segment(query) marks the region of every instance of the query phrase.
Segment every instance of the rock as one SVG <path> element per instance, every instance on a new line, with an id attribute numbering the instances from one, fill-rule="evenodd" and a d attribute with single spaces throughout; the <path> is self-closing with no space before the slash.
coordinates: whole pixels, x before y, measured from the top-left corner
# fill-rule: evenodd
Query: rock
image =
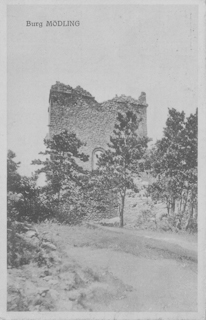
<path id="1" fill-rule="evenodd" d="M 37 288 L 35 283 L 33 282 L 35 281 L 30 280 L 26 280 L 24 283 L 24 290 L 27 296 L 33 295 L 37 292 Z"/>
<path id="2" fill-rule="evenodd" d="M 27 228 L 32 228 L 33 227 L 32 224 L 28 223 L 29 222 L 24 222 L 24 226 L 29 227 Z"/>
<path id="3" fill-rule="evenodd" d="M 73 311 L 72 309 L 73 305 L 72 301 L 66 300 L 67 301 L 63 301 L 63 299 L 62 299 L 58 301 L 58 310 L 61 310 L 63 312 L 68 312 Z"/>
<path id="4" fill-rule="evenodd" d="M 43 295 L 46 294 L 50 289 L 46 287 L 41 287 L 39 289 L 38 287 L 38 292 L 41 296 L 45 296 Z"/>
<path id="5" fill-rule="evenodd" d="M 36 231 L 32 230 L 30 230 L 26 232 L 25 235 L 26 236 L 30 238 L 35 237 L 33 236 L 37 236 L 37 235 Z"/>
<path id="6" fill-rule="evenodd" d="M 119 217 L 114 217 L 116 218 L 108 219 L 102 219 L 99 223 L 104 226 L 114 226 L 112 227 L 117 226 L 119 226 Z"/>
<path id="7" fill-rule="evenodd" d="M 30 231 L 32 229 L 26 226 L 23 226 L 23 230 L 26 231 Z"/>
<path id="8" fill-rule="evenodd" d="M 35 236 L 31 235 L 33 236 L 27 236 L 27 232 L 26 234 L 20 234 L 16 233 L 16 236 L 21 239 L 28 243 L 28 245 L 30 245 L 35 247 L 39 245 L 40 244 L 40 240 Z"/>
<path id="9" fill-rule="evenodd" d="M 81 293 L 77 291 L 72 291 L 74 292 L 70 292 L 68 296 L 69 296 L 69 300 L 74 301 L 78 299 L 81 294 Z"/>
<path id="10" fill-rule="evenodd" d="M 33 309 L 35 306 L 38 306 L 42 304 L 44 300 L 41 296 L 37 295 L 38 296 L 34 297 L 34 299 L 30 301 L 31 310 L 29 311 L 33 311 Z M 33 304 L 33 307 L 32 306 Z"/>
<path id="11" fill-rule="evenodd" d="M 41 278 L 43 278 L 43 277 L 51 275 L 51 271 L 47 269 L 45 269 L 40 275 Z"/>
<path id="12" fill-rule="evenodd" d="M 43 242 L 42 245 L 43 248 L 47 249 L 56 250 L 57 249 L 55 245 L 49 242 Z"/>
<path id="13" fill-rule="evenodd" d="M 167 231 L 172 230 L 172 229 L 167 220 L 163 220 L 161 221 L 157 224 L 158 228 L 164 230 L 162 231 Z"/>
<path id="14" fill-rule="evenodd" d="M 29 309 L 29 311 L 38 312 L 40 311 L 40 305 L 34 305 L 36 306 L 31 306 Z"/>
<path id="15" fill-rule="evenodd" d="M 52 279 L 51 278 L 48 282 L 48 284 L 53 285 L 54 285 L 58 284 L 58 280 Z"/>
<path id="16" fill-rule="evenodd" d="M 16 233 L 16 236 L 21 239 L 25 239 L 24 235 L 22 234 Z"/>
<path id="17" fill-rule="evenodd" d="M 11 293 L 16 293 L 20 292 L 21 287 L 19 283 L 15 283 L 15 284 L 12 283 L 8 283 L 8 292 Z M 9 279 L 9 282 L 12 280 L 10 279 Z"/>
<path id="18" fill-rule="evenodd" d="M 38 246 L 40 244 L 40 240 L 36 237 L 32 237 L 32 244 L 35 244 L 33 245 Z"/>
<path id="19" fill-rule="evenodd" d="M 57 299 L 59 295 L 58 291 L 57 291 L 53 289 L 49 290 L 49 293 L 54 300 L 56 300 Z"/>
<path id="20" fill-rule="evenodd" d="M 34 228 L 32 225 L 26 226 L 28 225 L 23 225 L 22 227 L 25 232 L 28 231 L 35 231 L 38 235 L 38 231 L 35 226 Z"/>
<path id="21" fill-rule="evenodd" d="M 126 285 L 126 290 L 127 292 L 131 292 L 135 289 L 130 285 Z"/>
<path id="22" fill-rule="evenodd" d="M 19 281 L 26 281 L 26 279 L 21 277 L 16 277 L 16 279 L 14 280 Z"/>
<path id="23" fill-rule="evenodd" d="M 52 279 L 54 277 L 50 275 L 51 276 L 43 276 L 43 280 L 48 281 Z"/>
<path id="24" fill-rule="evenodd" d="M 60 274 L 59 277 L 60 279 L 59 284 L 63 290 L 69 291 L 75 288 L 75 275 L 74 273 L 66 272 L 67 273 Z"/>
<path id="25" fill-rule="evenodd" d="M 162 217 L 167 217 L 167 212 L 163 211 L 164 212 L 158 212 L 156 215 L 156 220 L 162 221 L 161 220 L 164 218 Z"/>
<path id="26" fill-rule="evenodd" d="M 62 260 L 57 254 L 56 252 L 53 252 L 52 251 L 51 256 L 54 260 L 54 261 L 58 262 L 61 262 Z"/>

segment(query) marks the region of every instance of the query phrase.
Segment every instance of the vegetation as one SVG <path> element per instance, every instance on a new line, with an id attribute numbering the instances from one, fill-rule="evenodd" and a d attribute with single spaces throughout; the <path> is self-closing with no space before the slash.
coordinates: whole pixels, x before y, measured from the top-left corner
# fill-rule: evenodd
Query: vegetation
<path id="1" fill-rule="evenodd" d="M 151 150 L 150 149 L 145 158 L 145 169 L 149 171 L 157 180 L 147 188 L 149 193 L 155 200 L 160 200 L 165 202 L 167 206 L 168 212 L 173 218 L 174 222 L 180 230 L 184 225 L 186 229 L 197 229 L 197 112 L 186 118 L 184 112 L 179 112 L 174 109 L 169 109 L 169 116 L 166 122 L 166 126 L 163 132 L 163 138 L 157 142 Z"/>
<path id="2" fill-rule="evenodd" d="M 107 211 L 113 202 L 116 206 L 116 199 L 118 199 L 120 219 L 120 228 L 124 225 L 125 198 L 139 191 L 136 180 L 140 176 L 142 171 L 145 171 L 155 178 L 154 182 L 149 185 L 147 191 L 154 201 L 161 201 L 166 203 L 168 214 L 173 225 L 180 229 L 197 230 L 197 112 L 186 118 L 184 112 L 179 112 L 174 109 L 169 109 L 169 115 L 163 133 L 163 137 L 152 148 L 146 149 L 149 139 L 145 137 L 139 137 L 137 133 L 139 122 L 137 115 L 128 110 L 125 114 L 118 113 L 108 148 L 99 157 L 96 171 L 90 172 L 83 169 L 81 163 L 88 161 L 89 156 L 80 151 L 85 144 L 77 138 L 75 133 L 69 133 L 65 130 L 49 139 L 44 141 L 46 150 L 39 153 L 47 158 L 43 160 L 33 160 L 32 164 L 39 165 L 39 169 L 30 177 L 21 176 L 18 172 L 20 163 L 15 160 L 16 154 L 9 149 L 7 161 L 8 185 L 8 229 L 16 221 L 38 222 L 47 219 L 55 219 L 62 223 L 74 223 L 92 210 Z M 37 180 L 40 173 L 46 173 L 46 185 L 42 187 L 37 186 Z"/>
<path id="3" fill-rule="evenodd" d="M 35 222 L 43 220 L 49 217 L 50 215 L 48 210 L 45 206 L 42 200 L 41 188 L 37 186 L 37 182 L 38 176 L 35 174 L 30 177 L 22 176 L 17 171 L 21 163 L 15 161 L 16 154 L 9 149 L 7 157 L 7 217 L 9 227 L 13 221 L 26 221 Z"/>
<path id="4" fill-rule="evenodd" d="M 78 150 L 85 144 L 78 139 L 74 133 L 68 133 L 67 129 L 56 135 L 54 135 L 52 139 L 44 140 L 46 148 L 46 152 L 40 152 L 41 155 L 47 156 L 46 160 L 35 160 L 31 163 L 36 165 L 36 164 L 41 166 L 41 168 L 37 170 L 36 174 L 45 173 L 46 177 L 46 187 L 42 188 L 46 206 L 52 211 L 54 216 L 62 222 L 68 218 L 68 212 L 78 214 L 82 203 L 80 190 L 82 186 L 82 181 L 83 177 L 86 172 L 77 162 L 84 162 L 88 161 L 89 156 L 86 155 Z"/>
<path id="5" fill-rule="evenodd" d="M 117 119 L 114 128 L 113 134 L 110 138 L 110 143 L 108 144 L 108 148 L 100 157 L 98 161 L 98 169 L 99 177 L 101 182 L 100 187 L 105 190 L 110 190 L 119 197 L 120 219 L 120 227 L 123 227 L 123 222 L 125 199 L 129 191 L 138 192 L 138 189 L 134 179 L 140 176 L 141 166 L 140 164 L 143 156 L 145 153 L 149 139 L 145 137 L 138 137 L 137 131 L 140 120 L 138 120 L 137 115 L 131 111 L 127 111 L 125 115 L 118 113 Z"/>
<path id="6" fill-rule="evenodd" d="M 157 228 L 157 214 L 161 214 L 162 201 L 166 204 L 168 213 L 165 223 L 175 227 L 160 229 L 164 230 L 176 230 L 197 231 L 197 113 L 186 118 L 184 112 L 179 112 L 174 109 L 170 109 L 163 136 L 151 149 L 146 148 L 149 140 L 145 137 L 139 137 L 137 133 L 139 122 L 137 115 L 130 111 L 124 114 L 118 113 L 113 133 L 105 151 L 98 157 L 97 170 L 89 171 L 83 169 L 81 163 L 88 161 L 88 157 L 80 150 L 85 144 L 78 139 L 74 133 L 69 133 L 65 130 L 45 141 L 46 151 L 39 153 L 44 156 L 44 160 L 33 160 L 33 164 L 40 167 L 31 177 L 21 176 L 18 171 L 21 162 L 16 162 L 16 154 L 9 149 L 7 159 L 8 188 L 7 199 L 7 262 L 8 268 L 17 268 L 30 263 L 21 270 L 10 270 L 8 280 L 8 311 L 54 311 L 66 306 L 68 311 L 81 310 L 91 311 L 90 302 L 95 304 L 94 299 L 97 295 L 97 306 L 105 296 L 105 306 L 111 299 L 111 294 L 103 290 L 106 282 L 114 298 L 122 299 L 122 293 L 132 291 L 132 287 L 126 287 L 109 273 L 102 273 L 81 267 L 82 263 L 72 262 L 67 245 L 74 247 L 109 248 L 114 251 L 132 253 L 131 256 L 161 258 L 175 258 L 191 267 L 196 260 L 196 255 L 191 251 L 187 256 L 184 248 L 157 240 L 153 246 L 154 240 L 138 237 L 133 233 L 129 234 L 122 232 L 115 235 L 107 230 L 97 229 L 92 224 L 75 228 L 66 229 L 59 224 L 75 224 L 81 222 L 84 217 L 92 212 L 105 214 L 114 210 L 118 200 L 120 220 L 120 227 L 124 226 L 125 202 L 128 196 L 133 196 L 138 192 L 140 197 L 144 197 L 145 189 L 141 194 L 138 184 L 144 170 L 153 178 L 148 180 L 153 181 L 147 188 L 147 198 L 141 207 L 141 200 L 134 205 L 138 213 L 132 223 L 134 228 L 144 227 L 148 223 L 149 228 Z M 38 186 L 38 176 L 43 173 L 46 177 L 46 184 L 42 187 Z M 68 296 L 66 305 L 61 303 L 65 298 L 65 291 Z M 156 212 L 154 203 L 159 201 L 160 205 Z M 91 294 L 96 281 L 94 295 Z M 38 223 L 38 228 L 32 223 Z M 133 258 L 129 264 L 134 264 Z M 48 288 L 44 286 L 46 280 Z M 148 269 L 145 275 L 149 275 Z"/>

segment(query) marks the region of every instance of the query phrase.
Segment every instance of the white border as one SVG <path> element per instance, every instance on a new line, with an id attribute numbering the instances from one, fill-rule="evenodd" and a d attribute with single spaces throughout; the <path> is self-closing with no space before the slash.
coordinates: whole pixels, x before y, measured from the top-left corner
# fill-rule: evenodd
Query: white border
<path id="1" fill-rule="evenodd" d="M 146 5 L 155 5 L 159 4 L 166 5 L 172 4 L 177 5 L 198 5 L 199 9 L 198 51 L 198 142 L 198 197 L 199 209 L 198 260 L 198 313 L 146 313 L 111 313 L 107 312 L 103 313 L 81 313 L 77 312 L 73 313 L 56 312 L 44 313 L 22 312 L 6 312 L 6 280 L 0 286 L 0 319 L 65 319 L 196 319 L 206 319 L 206 305 L 205 301 L 206 275 L 206 240 L 205 236 L 206 214 L 206 172 L 205 168 L 206 158 L 206 93 L 206 30 L 205 26 L 206 8 L 206 2 L 202 0 L 133 0 L 64 0 L 54 1 L 56 0 L 22 0 L 18 1 L 12 0 L 4 0 L 0 6 L 0 37 L 1 41 L 0 50 L 1 55 L 0 70 L 0 89 L 1 95 L 0 116 L 1 125 L 0 126 L 0 188 L 1 211 L 0 248 L 0 273 L 2 278 L 6 279 L 6 203 L 6 153 L 7 146 L 6 141 L 6 112 L 7 90 L 6 45 L 7 41 L 6 36 L 6 17 L 7 5 L 89 5 L 93 4 L 98 5 L 102 4 L 109 5 L 137 4 Z"/>

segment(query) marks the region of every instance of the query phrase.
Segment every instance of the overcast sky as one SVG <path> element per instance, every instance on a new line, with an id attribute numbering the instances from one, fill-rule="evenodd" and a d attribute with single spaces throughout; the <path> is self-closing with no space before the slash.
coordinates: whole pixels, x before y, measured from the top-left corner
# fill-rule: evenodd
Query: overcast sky
<path id="1" fill-rule="evenodd" d="M 197 39 L 198 15 L 197 6 L 167 5 L 114 5 L 48 6 L 14 5 L 8 7 L 8 104 L 8 148 L 14 151 L 21 162 L 21 174 L 29 175 L 34 169 L 30 164 L 33 159 L 38 158 L 38 152 L 44 150 L 43 140 L 48 132 L 48 101 L 50 88 L 57 80 L 73 87 L 80 85 L 94 96 L 99 103 L 115 96 L 123 94 L 138 98 L 142 90 L 146 92 L 148 107 L 148 136 L 155 140 L 161 138 L 168 112 L 168 108 L 175 108 L 180 111 L 184 110 L 187 115 L 194 112 L 197 107 L 198 72 Z M 46 27 L 46 20 L 80 20 L 80 27 Z M 43 22 L 43 27 L 26 27 L 26 21 Z"/>

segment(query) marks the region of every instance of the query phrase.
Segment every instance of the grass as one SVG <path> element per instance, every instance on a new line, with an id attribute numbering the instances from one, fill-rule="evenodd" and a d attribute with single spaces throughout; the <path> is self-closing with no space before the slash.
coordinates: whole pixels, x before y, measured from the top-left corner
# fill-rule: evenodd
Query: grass
<path id="1" fill-rule="evenodd" d="M 40 224 L 36 226 L 41 236 L 45 230 L 47 239 L 52 238 L 58 250 L 54 253 L 62 256 L 62 262 L 57 264 L 52 261 L 52 256 L 48 253 L 46 257 L 46 261 L 42 261 L 38 255 L 36 263 L 31 264 L 10 271 L 10 283 L 16 283 L 15 278 L 24 277 L 32 290 L 34 290 L 34 294 L 30 293 L 28 297 L 25 289 L 14 292 L 8 289 L 9 297 L 15 296 L 15 300 L 9 300 L 8 305 L 8 311 L 61 311 L 62 306 L 60 302 L 70 301 L 69 296 L 73 297 L 70 302 L 70 306 L 65 305 L 65 308 L 74 308 L 66 311 L 92 311 L 91 308 L 95 311 L 104 306 L 110 305 L 111 301 L 120 299 L 130 291 L 134 291 L 132 287 L 126 286 L 115 273 L 108 272 L 108 266 L 98 266 L 92 262 L 87 263 L 87 259 L 78 259 L 79 251 L 75 257 L 76 250 L 81 247 L 91 247 L 92 251 L 85 248 L 85 253 L 95 251 L 97 251 L 92 249 L 111 249 L 110 253 L 113 251 L 125 252 L 135 256 L 142 257 L 150 259 L 152 264 L 152 259 L 177 259 L 177 260 L 190 268 L 196 268 L 196 257 L 192 255 L 189 251 L 169 242 L 141 237 L 133 231 L 121 232 L 115 232 L 111 229 L 88 228 L 84 225 L 80 226 L 64 226 L 56 224 Z M 48 292 L 44 297 L 40 296 L 36 297 L 35 287 L 51 286 L 41 275 L 45 269 L 58 282 L 53 288 L 58 291 L 59 295 L 57 301 L 53 301 Z M 47 259 L 52 265 L 50 268 L 46 263 Z M 102 250 L 102 254 L 107 255 L 107 250 Z M 122 255 L 125 260 L 128 256 Z M 98 256 L 101 250 L 97 250 Z M 72 254 L 70 250 L 73 250 L 74 256 Z M 19 283 L 21 286 L 24 282 Z M 84 250 L 78 249 L 82 252 Z"/>

